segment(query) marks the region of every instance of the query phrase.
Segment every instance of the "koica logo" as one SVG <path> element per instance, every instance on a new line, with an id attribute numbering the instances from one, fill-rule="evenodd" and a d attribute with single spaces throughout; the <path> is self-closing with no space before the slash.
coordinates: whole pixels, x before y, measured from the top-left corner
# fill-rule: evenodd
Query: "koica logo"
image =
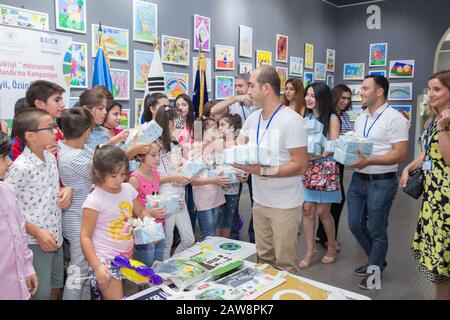
<path id="1" fill-rule="evenodd" d="M 59 44 L 58 40 L 57 38 L 47 37 L 41 36 L 41 44 L 46 45 L 58 46 Z"/>

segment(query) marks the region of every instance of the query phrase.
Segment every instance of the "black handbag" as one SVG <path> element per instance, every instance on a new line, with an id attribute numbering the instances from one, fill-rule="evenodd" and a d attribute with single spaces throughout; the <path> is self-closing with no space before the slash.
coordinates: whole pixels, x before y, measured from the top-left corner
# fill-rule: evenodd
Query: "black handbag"
<path id="1" fill-rule="evenodd" d="M 424 174 L 422 168 L 419 168 L 409 173 L 409 178 L 406 185 L 403 189 L 403 191 L 415 199 L 417 199 L 423 194 L 424 190 Z"/>

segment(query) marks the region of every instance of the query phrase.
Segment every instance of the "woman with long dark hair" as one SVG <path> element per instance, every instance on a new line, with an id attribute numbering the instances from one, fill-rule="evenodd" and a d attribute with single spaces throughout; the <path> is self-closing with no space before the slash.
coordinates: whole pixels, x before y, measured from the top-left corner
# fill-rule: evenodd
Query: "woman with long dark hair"
<path id="1" fill-rule="evenodd" d="M 337 253 L 337 246 L 335 240 L 335 231 L 334 220 L 330 212 L 331 203 L 341 203 L 341 191 L 321 191 L 314 189 L 310 189 L 306 187 L 304 194 L 304 204 L 303 208 L 305 240 L 307 248 L 306 254 L 299 264 L 300 269 L 305 269 L 309 267 L 315 252 L 314 245 L 315 215 L 318 214 L 324 226 L 325 232 L 329 240 L 329 242 L 326 255 L 320 260 L 324 264 L 330 264 L 335 262 Z M 305 119 L 315 119 L 323 124 L 323 134 L 330 140 L 335 140 L 339 137 L 340 127 L 340 122 L 334 110 L 331 91 L 327 85 L 323 83 L 314 83 L 306 88 L 306 106 Z M 320 167 L 320 163 L 325 161 L 332 162 L 331 153 L 322 153 L 321 155 L 315 156 L 310 156 L 309 166 L 315 166 Z"/>
<path id="2" fill-rule="evenodd" d="M 350 88 L 343 84 L 339 84 L 332 89 L 333 103 L 336 113 L 339 117 L 341 124 L 341 128 L 340 133 L 343 134 L 350 131 L 353 131 L 353 124 L 350 120 L 350 117 L 348 111 L 352 109 L 352 100 L 351 102 L 352 93 Z M 337 240 L 338 227 L 341 213 L 345 203 L 345 192 L 343 180 L 344 178 L 344 170 L 345 166 L 339 163 L 337 163 L 339 167 L 341 194 L 342 199 L 340 203 L 333 203 L 331 206 L 331 214 L 333 217 L 335 225 L 335 234 Z M 328 244 L 328 240 L 323 225 L 319 219 L 319 224 L 316 236 L 316 241 L 326 248 Z M 340 250 L 340 245 L 336 241 L 338 253 Z"/>
<path id="3" fill-rule="evenodd" d="M 283 104 L 290 107 L 292 109 L 297 112 L 300 116 L 304 117 L 306 101 L 305 103 L 305 97 L 304 84 L 300 79 L 296 78 L 290 78 L 286 83 L 283 98 Z"/>

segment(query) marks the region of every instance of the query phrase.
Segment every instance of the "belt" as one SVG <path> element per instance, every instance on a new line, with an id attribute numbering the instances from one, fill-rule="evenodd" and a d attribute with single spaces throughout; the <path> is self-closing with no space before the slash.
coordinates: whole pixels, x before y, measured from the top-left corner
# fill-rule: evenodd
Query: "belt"
<path id="1" fill-rule="evenodd" d="M 392 172 L 380 174 L 367 174 L 356 172 L 355 171 L 355 175 L 359 177 L 363 180 L 384 180 L 391 179 L 396 176 L 397 173 L 396 172 Z"/>

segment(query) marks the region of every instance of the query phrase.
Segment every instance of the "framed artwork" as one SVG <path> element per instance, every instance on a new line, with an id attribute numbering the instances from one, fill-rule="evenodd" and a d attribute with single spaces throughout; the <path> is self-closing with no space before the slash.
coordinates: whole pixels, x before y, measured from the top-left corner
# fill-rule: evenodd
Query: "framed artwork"
<path id="1" fill-rule="evenodd" d="M 149 43 L 153 44 L 153 41 L 157 39 L 157 26 L 158 8 L 157 4 L 150 3 L 145 1 L 133 0 L 133 40 L 141 42 Z"/>
<path id="2" fill-rule="evenodd" d="M 69 100 L 69 106 L 67 107 L 71 108 L 75 106 L 75 104 L 79 102 L 79 97 L 70 97 Z"/>
<path id="3" fill-rule="evenodd" d="M 384 70 L 369 70 L 369 75 L 376 75 L 386 77 L 386 71 Z"/>
<path id="4" fill-rule="evenodd" d="M 253 45 L 252 35 L 253 29 L 250 27 L 244 25 L 240 25 L 239 28 L 239 56 L 251 58 L 252 56 L 253 48 L 252 43 Z"/>
<path id="5" fill-rule="evenodd" d="M 394 101 L 411 100 L 412 100 L 412 90 L 413 84 L 412 82 L 392 83 L 391 81 L 390 85 L 388 97 L 388 100 Z"/>
<path id="6" fill-rule="evenodd" d="M 211 92 L 212 90 L 212 62 L 210 58 L 205 58 L 206 60 L 206 77 L 208 90 L 206 91 Z M 195 85 L 195 79 L 197 70 L 198 58 L 199 57 L 193 57 L 193 64 L 192 83 L 193 88 Z"/>
<path id="7" fill-rule="evenodd" d="M 253 65 L 250 63 L 240 62 L 239 65 L 239 74 L 246 73 L 251 73 L 253 70 Z"/>
<path id="8" fill-rule="evenodd" d="M 318 81 L 325 81 L 326 79 L 326 64 L 322 63 L 315 63 L 315 80 Z"/>
<path id="9" fill-rule="evenodd" d="M 288 79 L 288 68 L 282 67 L 276 67 L 276 70 L 280 78 L 280 93 L 284 93 L 286 82 Z"/>
<path id="10" fill-rule="evenodd" d="M 386 66 L 387 64 L 387 58 L 388 44 L 386 43 L 372 43 L 374 44 L 370 44 L 370 52 L 369 63 L 369 67 L 375 67 Z"/>
<path id="11" fill-rule="evenodd" d="M 71 88 L 88 88 L 88 64 L 87 45 L 86 43 L 76 42 L 72 42 L 72 52 L 71 75 Z"/>
<path id="12" fill-rule="evenodd" d="M 120 115 L 120 125 L 122 130 L 126 130 L 130 128 L 130 109 L 122 109 Z"/>
<path id="13" fill-rule="evenodd" d="M 278 62 L 287 63 L 288 51 L 288 36 L 277 34 L 276 37 L 276 61 Z"/>
<path id="14" fill-rule="evenodd" d="M 389 72 L 389 78 L 413 78 L 414 76 L 415 60 L 392 60 L 390 61 Z"/>
<path id="15" fill-rule="evenodd" d="M 302 77 L 303 75 L 303 58 L 295 57 L 291 56 L 290 58 L 289 75 L 291 76 Z"/>
<path id="16" fill-rule="evenodd" d="M 412 106 L 410 105 L 390 105 L 392 108 L 400 112 L 408 121 L 409 123 L 411 120 L 411 116 Z"/>
<path id="17" fill-rule="evenodd" d="M 325 69 L 329 72 L 335 72 L 335 67 L 336 51 L 333 49 L 327 49 L 326 62 L 327 68 Z"/>
<path id="18" fill-rule="evenodd" d="M 353 124 L 362 113 L 363 112 L 363 108 L 361 104 L 352 104 L 352 110 L 349 110 L 350 122 L 353 122 Z"/>
<path id="19" fill-rule="evenodd" d="M 189 39 L 173 37 L 172 36 L 162 35 L 162 62 L 168 64 L 180 65 L 189 66 L 189 52 L 190 50 Z"/>
<path id="20" fill-rule="evenodd" d="M 113 84 L 113 91 L 112 93 L 115 100 L 129 100 L 130 98 L 130 71 L 125 69 L 110 69 L 111 76 Z"/>
<path id="21" fill-rule="evenodd" d="M 0 9 L 1 17 L 0 23 L 13 26 L 49 31 L 49 17 L 47 13 L 35 11 L 24 9 L 18 7 L 8 6 L 0 3 Z"/>
<path id="22" fill-rule="evenodd" d="M 174 99 L 180 94 L 184 93 L 189 94 L 189 89 L 188 85 L 189 81 L 189 75 L 186 73 L 164 72 L 164 81 L 165 93 L 169 99 Z"/>
<path id="23" fill-rule="evenodd" d="M 234 96 L 234 77 L 224 76 L 216 76 L 215 79 L 215 98 L 218 100 L 223 100 L 229 97 Z"/>
<path id="24" fill-rule="evenodd" d="M 211 41 L 210 37 L 211 33 L 211 24 L 210 19 L 211 18 L 195 14 L 194 17 L 194 50 L 199 50 L 200 46 L 200 37 L 202 41 L 202 51 L 206 52 L 210 52 L 211 48 Z"/>
<path id="25" fill-rule="evenodd" d="M 215 69 L 218 70 L 234 70 L 235 64 L 235 48 L 231 46 L 216 45 L 215 48 Z"/>
<path id="26" fill-rule="evenodd" d="M 271 65 L 272 63 L 272 53 L 269 51 L 257 50 L 256 53 L 256 68 L 257 68 L 263 65 Z"/>
<path id="27" fill-rule="evenodd" d="M 143 99 L 141 98 L 137 98 L 135 99 L 134 110 L 134 116 L 135 114 L 134 120 L 135 118 L 134 124 L 134 128 L 135 128 L 141 124 L 140 121 L 143 104 Z"/>
<path id="28" fill-rule="evenodd" d="M 55 0 L 56 24 L 56 29 L 61 30 L 78 33 L 86 34 L 86 0 L 79 0 L 75 1 L 71 0 Z"/>
<path id="29" fill-rule="evenodd" d="M 329 75 L 329 73 L 326 77 L 326 82 L 329 88 L 332 89 L 334 88 L 334 75 Z"/>
<path id="30" fill-rule="evenodd" d="M 312 72 L 304 72 L 303 83 L 305 88 L 312 84 L 314 81 L 314 73 Z"/>
<path id="31" fill-rule="evenodd" d="M 350 89 L 352 93 L 352 102 L 358 102 L 362 101 L 362 98 L 360 93 L 361 87 L 362 84 L 352 85 L 347 84 L 347 85 Z"/>
<path id="32" fill-rule="evenodd" d="M 309 43 L 305 43 L 305 53 L 304 57 L 305 61 L 305 68 L 311 69 L 313 68 L 314 60 L 314 45 Z"/>
<path id="33" fill-rule="evenodd" d="M 145 86 L 147 81 L 148 75 L 150 69 L 154 54 L 153 52 L 144 51 L 138 50 L 134 50 L 134 90 L 139 91 L 145 91 Z"/>
<path id="34" fill-rule="evenodd" d="M 125 29 L 118 28 L 102 25 L 103 34 L 105 42 L 107 52 L 111 60 L 121 60 L 128 61 L 129 57 L 129 31 Z M 92 34 L 92 57 L 96 56 L 99 46 L 99 34 L 98 32 L 99 26 L 95 24 L 92 24 L 91 32 Z"/>
<path id="35" fill-rule="evenodd" d="M 364 78 L 365 64 L 363 63 L 350 63 L 348 64 L 344 64 L 344 69 L 343 80 L 363 80 Z"/>

